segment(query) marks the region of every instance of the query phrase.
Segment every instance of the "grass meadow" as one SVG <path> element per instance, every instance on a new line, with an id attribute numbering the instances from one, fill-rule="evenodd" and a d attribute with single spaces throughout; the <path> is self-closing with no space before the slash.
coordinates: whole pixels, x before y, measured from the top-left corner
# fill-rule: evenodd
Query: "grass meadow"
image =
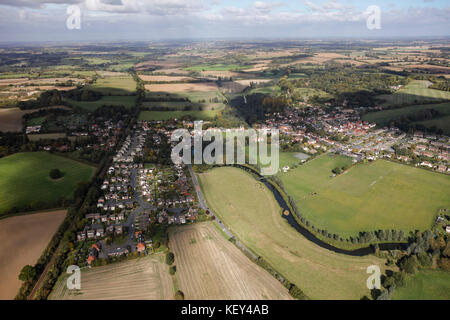
<path id="1" fill-rule="evenodd" d="M 55 203 L 61 198 L 71 198 L 79 182 L 84 181 L 88 181 L 92 178 L 95 168 L 66 158 L 43 152 L 36 152 L 34 153 L 19 153 L 0 159 L 0 216 L 15 207 L 19 209 L 34 202 Z M 49 176 L 50 170 L 56 168 L 60 170 L 65 174 L 62 178 L 53 181 Z"/>
<path id="2" fill-rule="evenodd" d="M 414 80 L 396 92 L 392 94 L 388 95 L 382 95 L 378 96 L 378 98 L 385 101 L 383 104 L 385 106 L 390 106 L 413 105 L 418 103 L 429 102 L 437 102 L 446 100 L 450 100 L 450 92 L 427 88 L 431 83 L 427 81 L 419 80 Z"/>
<path id="3" fill-rule="evenodd" d="M 244 171 L 236 168 L 227 167 L 213 169 L 199 175 L 201 187 L 209 206 L 218 217 L 228 226 L 234 235 L 256 254 L 261 256 L 284 277 L 302 289 L 306 295 L 313 299 L 358 299 L 370 293 L 366 286 L 367 275 L 366 270 L 367 266 L 374 264 L 384 266 L 383 260 L 373 256 L 355 257 L 338 254 L 318 246 L 305 238 L 289 225 L 286 220 L 281 217 L 281 210 L 272 193 L 260 182 Z"/>
<path id="4" fill-rule="evenodd" d="M 450 273 L 439 270 L 423 270 L 407 279 L 404 287 L 396 288 L 395 292 L 392 298 L 394 300 L 450 300 Z"/>
<path id="5" fill-rule="evenodd" d="M 104 105 L 111 106 L 123 106 L 127 108 L 132 108 L 135 104 L 136 96 L 105 96 L 100 99 L 96 101 L 89 101 L 91 102 L 83 101 L 77 101 L 69 99 L 64 99 L 69 103 L 74 106 L 79 107 L 88 111 L 92 112 Z"/>
<path id="6" fill-rule="evenodd" d="M 366 164 L 358 164 L 339 176 L 333 178 L 331 170 L 336 167 L 340 167 L 351 162 L 349 158 L 339 156 L 323 155 L 291 171 L 281 174 L 280 177 L 288 194 L 293 197 L 301 213 L 316 227 L 344 237 L 356 236 L 361 231 L 370 231 L 391 229 L 402 230 L 406 232 L 417 230 L 424 230 L 430 227 L 439 208 L 450 208 L 450 176 L 382 160 Z"/>
<path id="7" fill-rule="evenodd" d="M 86 88 L 100 92 L 105 95 L 120 95 L 129 94 L 135 92 L 136 88 L 136 83 L 133 78 L 129 75 L 122 76 L 117 76 L 98 78 L 96 82 L 92 85 Z"/>

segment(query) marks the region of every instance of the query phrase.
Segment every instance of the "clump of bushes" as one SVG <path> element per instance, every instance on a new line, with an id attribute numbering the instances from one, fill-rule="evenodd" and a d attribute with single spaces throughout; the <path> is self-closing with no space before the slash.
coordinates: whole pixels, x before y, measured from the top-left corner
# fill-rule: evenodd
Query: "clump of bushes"
<path id="1" fill-rule="evenodd" d="M 59 169 L 52 169 L 49 174 L 51 178 L 55 180 L 60 178 L 64 175 L 63 174 Z"/>
<path id="2" fill-rule="evenodd" d="M 166 259 L 165 260 L 167 265 L 172 265 L 174 261 L 174 254 L 172 252 L 168 252 L 166 255 Z"/>

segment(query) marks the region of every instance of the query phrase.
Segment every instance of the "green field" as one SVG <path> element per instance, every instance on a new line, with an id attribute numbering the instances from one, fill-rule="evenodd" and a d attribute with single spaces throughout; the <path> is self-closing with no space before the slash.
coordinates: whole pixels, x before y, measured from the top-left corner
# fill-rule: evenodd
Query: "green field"
<path id="1" fill-rule="evenodd" d="M 42 125 L 42 124 L 46 119 L 46 117 L 44 116 L 42 117 L 38 117 L 30 119 L 27 122 L 27 126 L 33 126 Z"/>
<path id="2" fill-rule="evenodd" d="M 424 271 L 421 271 L 412 277 L 407 279 L 405 287 L 396 288 L 392 298 L 394 300 L 450 300 L 450 274 L 449 272 L 433 270 L 434 271 L 428 270 Z"/>
<path id="3" fill-rule="evenodd" d="M 373 256 L 355 257 L 338 254 L 318 246 L 305 238 L 287 223 L 281 216 L 281 210 L 272 193 L 260 182 L 244 171 L 236 168 L 225 167 L 215 169 L 199 175 L 202 190 L 210 207 L 230 229 L 235 236 L 254 252 L 262 257 L 284 277 L 298 286 L 312 299 L 359 299 L 363 296 L 370 294 L 366 286 L 367 275 L 366 270 L 367 266 L 375 264 L 383 268 L 384 261 Z"/>
<path id="4" fill-rule="evenodd" d="M 190 116 L 198 120 L 205 120 L 212 119 L 219 114 L 220 110 L 205 110 L 203 111 L 142 111 L 139 115 L 139 120 L 144 121 L 161 121 L 168 120 L 176 118 L 176 119 L 180 119 L 185 116 Z"/>
<path id="5" fill-rule="evenodd" d="M 213 110 L 211 109 L 218 110 L 224 108 L 224 104 L 220 103 L 200 103 L 180 102 L 176 101 L 166 102 L 155 102 L 151 101 L 153 102 L 145 102 L 141 105 L 144 107 L 154 108 L 155 107 L 171 109 L 174 109 L 182 111 L 187 107 L 191 108 L 192 109 L 188 111 L 191 111 L 200 110 L 200 108 L 203 108 L 203 110 Z"/>
<path id="6" fill-rule="evenodd" d="M 430 127 L 434 125 L 438 128 L 442 128 L 447 134 L 450 132 L 450 102 L 446 102 L 448 103 L 435 104 L 417 105 L 400 108 L 369 113 L 363 116 L 363 120 L 371 122 L 376 122 L 380 126 L 387 126 L 392 121 L 408 116 L 416 114 L 420 111 L 425 110 L 432 109 L 437 111 L 442 115 L 437 118 L 413 123 L 419 123 L 424 125 Z"/>
<path id="7" fill-rule="evenodd" d="M 136 83 L 131 76 L 114 76 L 108 77 L 98 78 L 96 82 L 92 85 L 85 88 L 100 92 L 106 95 L 124 95 L 132 93 L 136 90 Z"/>
<path id="8" fill-rule="evenodd" d="M 43 152 L 38 152 L 34 153 L 19 153 L 0 159 L 0 216 L 14 207 L 21 209 L 32 203 L 41 202 L 52 204 L 61 198 L 71 198 L 75 190 L 78 183 L 82 181 L 89 181 L 94 173 L 95 168 L 89 166 L 66 158 Z M 52 180 L 49 176 L 50 169 L 58 168 L 63 172 L 64 176 L 57 180 Z"/>
<path id="9" fill-rule="evenodd" d="M 317 96 L 321 98 L 329 98 L 333 97 L 324 91 L 316 89 L 310 88 L 296 88 L 294 91 L 294 96 L 303 98 L 305 100 L 310 98 L 314 96 Z"/>
<path id="10" fill-rule="evenodd" d="M 69 103 L 74 106 L 79 107 L 92 112 L 104 105 L 111 106 L 123 106 L 127 108 L 132 108 L 135 104 L 136 96 L 105 96 L 100 99 L 96 101 L 89 102 L 83 101 L 77 101 L 69 99 L 64 99 Z"/>
<path id="11" fill-rule="evenodd" d="M 378 98 L 386 101 L 382 104 L 385 106 L 413 105 L 418 103 L 429 102 L 437 102 L 446 100 L 450 100 L 450 92 L 442 91 L 441 90 L 429 89 L 428 86 L 431 82 L 419 80 L 414 80 L 407 85 L 396 92 L 392 94 L 388 95 L 382 95 L 378 96 Z"/>
<path id="12" fill-rule="evenodd" d="M 339 156 L 323 155 L 285 174 L 281 174 L 280 177 L 288 194 L 293 197 L 302 215 L 316 227 L 343 237 L 357 236 L 359 232 L 393 229 L 406 231 L 424 230 L 430 227 L 439 208 L 450 208 L 450 176 L 382 160 L 367 164 L 359 164 L 353 167 L 345 173 L 333 178 L 331 170 L 336 167 L 351 163 L 350 159 Z"/>
<path id="13" fill-rule="evenodd" d="M 249 94 L 261 93 L 262 94 L 277 94 L 281 93 L 281 88 L 277 85 L 272 85 L 274 86 L 270 86 L 257 88 L 250 90 Z"/>

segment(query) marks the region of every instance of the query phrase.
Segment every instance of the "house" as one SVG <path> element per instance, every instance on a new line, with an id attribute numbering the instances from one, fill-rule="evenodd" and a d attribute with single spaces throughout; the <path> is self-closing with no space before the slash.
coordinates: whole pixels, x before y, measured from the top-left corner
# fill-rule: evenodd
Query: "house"
<path id="1" fill-rule="evenodd" d="M 104 235 L 104 229 L 102 228 L 97 228 L 96 231 L 96 237 L 103 237 Z"/>
<path id="2" fill-rule="evenodd" d="M 93 230 L 87 230 L 87 238 L 89 239 L 93 239 L 95 236 L 95 231 Z"/>
<path id="3" fill-rule="evenodd" d="M 115 232 L 118 236 L 119 235 L 123 233 L 123 230 L 122 225 L 117 225 L 115 228 Z"/>
<path id="4" fill-rule="evenodd" d="M 89 254 L 88 257 L 87 262 L 89 265 L 98 258 L 99 253 L 100 249 L 98 245 L 97 244 L 93 244 L 89 250 Z"/>
<path id="5" fill-rule="evenodd" d="M 439 165 L 437 170 L 440 172 L 445 173 L 447 171 L 447 167 L 444 165 Z"/>
<path id="6" fill-rule="evenodd" d="M 145 252 L 146 248 L 145 243 L 139 242 L 137 245 L 137 252 L 142 253 L 140 252 Z"/>
<path id="7" fill-rule="evenodd" d="M 82 232 L 78 232 L 77 235 L 77 241 L 82 241 L 86 239 L 86 234 L 83 230 Z"/>
<path id="8" fill-rule="evenodd" d="M 106 233 L 108 234 L 112 234 L 114 231 L 114 225 L 110 225 L 106 227 Z"/>
<path id="9" fill-rule="evenodd" d="M 450 233 L 450 225 L 446 226 L 446 232 L 449 233 Z"/>

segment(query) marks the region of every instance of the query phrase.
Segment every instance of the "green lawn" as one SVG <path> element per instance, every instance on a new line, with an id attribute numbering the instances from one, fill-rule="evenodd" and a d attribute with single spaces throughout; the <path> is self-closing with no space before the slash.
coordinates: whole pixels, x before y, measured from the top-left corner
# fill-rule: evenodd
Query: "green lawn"
<path id="1" fill-rule="evenodd" d="M 287 223 L 281 216 L 281 210 L 273 195 L 264 185 L 249 174 L 240 169 L 229 167 L 223 167 L 214 169 L 199 175 L 202 190 L 209 206 L 231 230 L 235 236 L 254 252 L 262 257 L 282 275 L 298 286 L 312 299 L 359 299 L 363 296 L 370 294 L 366 286 L 367 275 L 366 270 L 367 266 L 375 264 L 383 268 L 384 261 L 373 256 L 355 257 L 338 254 L 318 246 L 305 238 Z"/>
<path id="2" fill-rule="evenodd" d="M 20 209 L 34 202 L 43 202 L 52 204 L 62 197 L 67 198 L 71 198 L 78 183 L 82 181 L 89 181 L 94 173 L 95 168 L 66 158 L 43 152 L 37 152 L 35 153 L 19 153 L 0 159 L 0 216 L 15 206 Z M 57 180 L 52 180 L 49 176 L 50 169 L 58 168 L 63 172 L 64 176 Z"/>
<path id="3" fill-rule="evenodd" d="M 425 271 L 421 271 L 412 277 L 407 279 L 405 287 L 396 288 L 392 298 L 394 300 L 450 300 L 450 272 L 432 270 L 427 270 Z"/>
<path id="4" fill-rule="evenodd" d="M 423 102 L 436 102 L 446 100 L 450 100 L 450 92 L 442 91 L 440 90 L 430 89 L 426 86 L 431 83 L 427 82 L 429 81 L 414 80 L 407 85 L 396 92 L 392 94 L 388 95 L 381 95 L 377 97 L 383 100 L 387 100 L 382 104 L 385 106 L 412 105 Z"/>
<path id="5" fill-rule="evenodd" d="M 100 99 L 96 101 L 89 102 L 83 101 L 76 101 L 69 99 L 64 99 L 73 106 L 77 106 L 89 111 L 94 111 L 104 105 L 111 106 L 123 106 L 127 108 L 132 108 L 135 104 L 136 96 L 105 96 Z"/>
<path id="6" fill-rule="evenodd" d="M 333 178 L 331 171 L 334 167 L 340 167 L 351 162 L 349 158 L 339 156 L 323 155 L 285 174 L 280 174 L 287 193 L 293 197 L 299 210 L 315 227 L 326 230 L 331 233 L 335 233 L 342 237 L 356 236 L 361 231 L 370 231 L 391 229 L 402 230 L 406 232 L 426 229 L 430 227 L 439 208 L 450 208 L 450 176 L 382 160 L 367 164 L 359 164 L 340 176 Z"/>

